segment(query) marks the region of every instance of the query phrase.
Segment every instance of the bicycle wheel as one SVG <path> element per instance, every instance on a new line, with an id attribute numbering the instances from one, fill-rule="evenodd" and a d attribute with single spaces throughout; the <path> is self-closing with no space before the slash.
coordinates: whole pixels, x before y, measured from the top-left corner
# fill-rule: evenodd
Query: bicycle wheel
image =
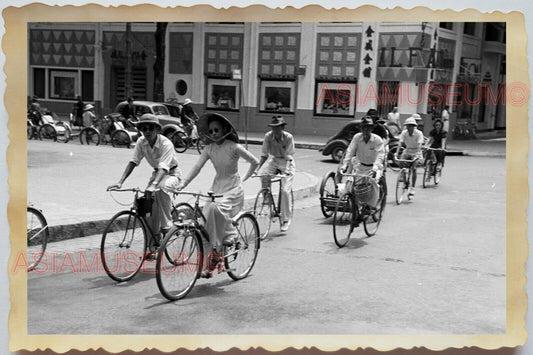
<path id="1" fill-rule="evenodd" d="M 237 237 L 235 242 L 230 246 L 225 246 L 224 251 L 225 267 L 228 274 L 233 280 L 239 280 L 245 278 L 251 271 L 255 263 L 260 245 L 259 230 L 256 219 L 252 213 L 248 212 L 243 212 L 233 222 L 237 230 Z"/>
<path id="2" fill-rule="evenodd" d="M 438 185 L 441 179 L 443 166 L 441 162 L 439 162 L 435 165 L 434 180 L 435 185 Z"/>
<path id="3" fill-rule="evenodd" d="M 386 194 L 383 188 L 380 185 L 380 196 L 377 204 L 377 208 L 375 212 L 365 218 L 363 222 L 365 232 L 368 237 L 371 237 L 375 235 L 379 227 L 382 218 L 386 203 Z"/>
<path id="4" fill-rule="evenodd" d="M 55 128 L 50 124 L 44 124 L 39 128 L 38 135 L 40 140 L 48 140 L 57 141 L 57 132 Z"/>
<path id="5" fill-rule="evenodd" d="M 140 269 L 144 260 L 144 255 L 147 245 L 147 232 L 146 227 L 140 217 L 132 211 L 127 210 L 120 212 L 113 216 L 107 225 L 103 233 L 101 244 L 101 257 L 104 269 L 109 276 L 114 280 L 120 282 L 129 280 L 135 276 Z"/>
<path id="6" fill-rule="evenodd" d="M 203 254 L 202 245 L 197 230 L 193 228 L 185 228 L 181 226 L 177 226 L 172 228 L 164 239 L 158 253 L 156 265 L 156 278 L 158 287 L 163 296 L 170 300 L 177 300 L 186 296 L 193 287 L 201 272 L 203 263 Z"/>
<path id="7" fill-rule="evenodd" d="M 319 193 L 320 191 L 320 205 L 322 214 L 327 218 L 332 217 L 333 211 L 329 206 L 328 208 L 327 202 L 337 198 L 337 187 L 335 181 L 335 172 L 328 172 L 323 178 L 321 183 Z"/>
<path id="8" fill-rule="evenodd" d="M 424 170 L 422 184 L 423 182 L 423 188 L 426 188 L 431 180 L 431 174 L 433 166 L 433 164 L 429 158 L 425 163 L 424 166 Z"/>
<path id="9" fill-rule="evenodd" d="M 258 226 L 261 240 L 265 239 L 269 233 L 271 226 L 273 206 L 272 205 L 273 198 L 271 193 L 269 189 L 265 188 L 259 191 L 256 197 L 254 205 L 254 215 L 257 221 Z"/>
<path id="10" fill-rule="evenodd" d="M 355 222 L 357 215 L 354 196 L 350 193 L 347 193 L 340 196 L 337 201 L 333 216 L 333 234 L 336 245 L 340 248 L 344 247 L 347 244 L 354 229 Z"/>
<path id="11" fill-rule="evenodd" d="M 49 235 L 49 231 L 46 219 L 40 211 L 32 207 L 27 207 L 27 270 L 29 271 L 34 270 L 37 265 L 41 260 L 44 254 L 46 248 Z"/>
<path id="12" fill-rule="evenodd" d="M 83 145 L 92 145 L 90 144 L 99 145 L 100 143 L 100 135 L 98 131 L 95 128 L 91 127 L 86 127 L 81 130 L 79 135 L 80 143 Z"/>
<path id="13" fill-rule="evenodd" d="M 120 129 L 114 131 L 111 136 L 111 142 L 113 147 L 117 147 L 124 146 L 129 147 L 131 143 L 131 139 L 130 135 L 124 130 Z"/>
<path id="14" fill-rule="evenodd" d="M 198 152 L 198 153 L 202 154 L 201 153 L 205 147 L 205 143 L 201 138 L 197 138 L 196 143 L 196 148 Z"/>
<path id="15" fill-rule="evenodd" d="M 171 140 L 174 146 L 176 152 L 181 153 L 183 153 L 187 150 L 188 146 L 188 139 L 184 133 L 179 131 L 175 131 L 170 137 L 170 141 Z"/>
<path id="16" fill-rule="evenodd" d="M 404 198 L 404 195 L 407 190 L 408 183 L 406 182 L 407 176 L 407 168 L 403 168 L 399 171 L 396 184 L 396 202 L 398 205 L 401 204 Z"/>

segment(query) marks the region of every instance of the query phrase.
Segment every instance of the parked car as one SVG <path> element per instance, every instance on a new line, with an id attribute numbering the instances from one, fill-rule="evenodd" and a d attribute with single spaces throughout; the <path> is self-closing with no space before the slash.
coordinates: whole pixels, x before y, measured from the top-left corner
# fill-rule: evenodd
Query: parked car
<path id="1" fill-rule="evenodd" d="M 181 119 L 170 114 L 168 108 L 162 103 L 147 101 L 133 101 L 135 116 L 138 118 L 146 113 L 151 113 L 157 116 L 158 119 L 163 128 L 161 133 L 167 137 L 169 137 L 177 131 L 185 132 L 181 123 Z M 123 115 L 124 109 L 129 103 L 126 101 L 121 101 L 115 108 L 114 112 Z"/>
<path id="2" fill-rule="evenodd" d="M 318 151 L 321 151 L 322 155 L 326 156 L 330 155 L 334 162 L 339 163 L 343 158 L 346 150 L 353 137 L 356 133 L 360 132 L 361 128 L 360 126 L 361 120 L 352 120 L 342 127 L 338 133 L 328 139 L 325 145 Z M 398 141 L 398 137 L 400 133 L 400 129 L 395 125 L 385 125 L 385 126 L 389 132 L 389 136 L 390 140 L 388 145 L 389 147 L 389 151 L 387 159 L 390 163 L 393 163 L 393 156 L 397 149 Z"/>

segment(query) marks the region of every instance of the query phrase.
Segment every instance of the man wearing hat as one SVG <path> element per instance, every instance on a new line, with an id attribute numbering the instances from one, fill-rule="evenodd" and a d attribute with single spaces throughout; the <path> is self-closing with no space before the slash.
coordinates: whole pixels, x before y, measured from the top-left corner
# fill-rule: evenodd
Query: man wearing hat
<path id="1" fill-rule="evenodd" d="M 424 143 L 424 136 L 422 132 L 416 128 L 417 126 L 417 118 L 421 117 L 417 114 L 414 114 L 405 120 L 404 125 L 407 128 L 401 132 L 399 139 L 398 146 L 405 144 L 406 148 L 401 155 L 401 159 L 407 160 L 418 159 L 422 158 L 421 148 Z M 413 184 L 410 186 L 408 194 L 411 198 L 415 194 L 414 187 L 416 184 L 416 168 L 417 162 L 414 162 L 411 166 Z M 395 158 L 398 159 L 397 152 L 396 152 Z"/>
<path id="2" fill-rule="evenodd" d="M 352 165 L 352 169 L 355 173 L 362 174 L 366 174 L 372 171 L 375 173 L 375 180 L 382 184 L 384 184 L 383 173 L 383 167 L 385 154 L 384 145 L 382 138 L 372 132 L 376 126 L 371 116 L 366 116 L 362 119 L 361 126 L 362 132 L 355 134 L 350 143 L 346 151 L 344 159 L 340 171 L 346 172 L 351 161 Z M 369 204 L 374 207 L 378 200 L 379 196 L 378 191 L 374 191 L 374 195 L 372 200 Z M 383 185 L 385 190 L 387 188 Z"/>
<path id="3" fill-rule="evenodd" d="M 178 187 L 181 180 L 181 171 L 178 165 L 177 156 L 172 143 L 169 139 L 160 134 L 162 127 L 158 119 L 155 115 L 147 113 L 142 116 L 136 126 L 143 134 L 138 140 L 135 147 L 132 158 L 126 167 L 118 183 L 109 186 L 107 190 L 119 189 L 134 169 L 145 158 L 149 165 L 153 168 L 153 172 L 145 189 L 146 197 L 151 198 L 153 193 L 155 197 L 150 220 L 151 228 L 156 238 L 164 235 L 172 225 L 172 220 L 171 211 L 172 207 L 170 193 Z"/>
<path id="4" fill-rule="evenodd" d="M 181 111 L 181 119 L 182 123 L 186 128 L 189 136 L 190 136 L 194 139 L 198 137 L 197 125 L 199 118 L 192 106 L 192 100 L 187 97 L 184 101 Z"/>
<path id="5" fill-rule="evenodd" d="M 82 120 L 84 128 L 85 127 L 92 127 L 96 118 L 94 111 L 94 106 L 91 104 L 86 104 L 84 107 L 84 111 L 82 115 Z"/>
<path id="6" fill-rule="evenodd" d="M 290 203 L 289 196 L 292 186 L 295 170 L 295 165 L 293 157 L 295 150 L 293 135 L 284 130 L 286 123 L 282 116 L 273 116 L 271 123 L 267 125 L 271 127 L 271 131 L 266 133 L 262 145 L 262 155 L 260 159 L 258 170 L 260 169 L 260 175 L 273 175 L 279 172 L 288 176 L 281 180 L 282 188 L 282 194 L 280 210 L 282 223 L 280 228 L 282 232 L 287 231 L 291 222 L 290 219 Z M 263 188 L 270 188 L 270 177 L 266 176 L 261 178 Z"/>

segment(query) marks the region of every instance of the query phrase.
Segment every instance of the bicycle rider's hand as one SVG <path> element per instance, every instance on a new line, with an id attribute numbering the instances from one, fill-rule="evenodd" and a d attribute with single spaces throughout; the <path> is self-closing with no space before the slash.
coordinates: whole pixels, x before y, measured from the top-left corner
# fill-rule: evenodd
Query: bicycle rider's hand
<path id="1" fill-rule="evenodd" d="M 177 191 L 180 191 L 184 189 L 185 185 L 182 183 L 180 183 L 176 188 Z"/>
<path id="2" fill-rule="evenodd" d="M 109 186 L 108 185 L 107 191 L 116 190 L 121 188 L 122 186 L 122 184 L 120 183 L 115 183 L 117 184 L 113 184 Z"/>

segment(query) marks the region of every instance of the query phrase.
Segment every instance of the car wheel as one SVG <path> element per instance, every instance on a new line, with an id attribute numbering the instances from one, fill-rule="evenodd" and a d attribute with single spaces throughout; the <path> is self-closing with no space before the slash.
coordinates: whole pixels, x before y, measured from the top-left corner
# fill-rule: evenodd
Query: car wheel
<path id="1" fill-rule="evenodd" d="M 337 146 L 332 150 L 331 157 L 334 162 L 339 163 L 343 157 L 345 153 L 345 150 L 346 148 L 342 146 Z"/>

